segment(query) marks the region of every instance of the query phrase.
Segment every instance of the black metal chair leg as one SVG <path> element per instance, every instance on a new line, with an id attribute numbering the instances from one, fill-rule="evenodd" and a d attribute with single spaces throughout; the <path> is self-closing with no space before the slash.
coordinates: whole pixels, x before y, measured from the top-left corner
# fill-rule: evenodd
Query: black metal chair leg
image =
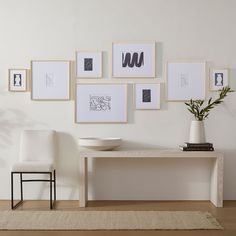
<path id="1" fill-rule="evenodd" d="M 49 173 L 50 177 L 50 209 L 53 209 L 52 198 L 52 172 Z"/>
<path id="2" fill-rule="evenodd" d="M 54 169 L 54 205 L 56 202 L 56 172 Z"/>
<path id="3" fill-rule="evenodd" d="M 21 200 L 19 201 L 14 205 L 14 172 L 11 172 L 11 209 L 13 210 L 17 208 L 17 207 L 23 203 L 23 194 L 22 189 L 23 191 L 22 184 L 22 173 L 20 173 L 21 189 Z"/>
<path id="4" fill-rule="evenodd" d="M 14 175 L 13 177 L 13 172 L 11 172 L 11 209 L 13 209 L 14 201 L 14 194 L 13 196 L 14 192 L 13 194 L 14 189 L 13 184 L 13 179 Z"/>
<path id="5" fill-rule="evenodd" d="M 20 173 L 20 185 L 21 197 L 21 201 L 23 201 L 23 186 L 22 177 L 22 173 Z"/>

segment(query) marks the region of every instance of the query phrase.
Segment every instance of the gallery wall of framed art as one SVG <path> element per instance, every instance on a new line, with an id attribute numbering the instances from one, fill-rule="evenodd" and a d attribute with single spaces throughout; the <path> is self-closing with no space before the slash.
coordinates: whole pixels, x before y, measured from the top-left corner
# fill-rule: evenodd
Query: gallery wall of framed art
<path id="1" fill-rule="evenodd" d="M 103 79 L 102 67 L 103 69 L 102 51 L 78 50 L 75 57 L 75 71 L 71 72 L 71 60 L 35 60 L 31 61 L 30 75 L 30 85 L 31 99 L 35 101 L 59 101 L 71 99 L 71 89 L 75 90 L 75 109 L 74 114 L 76 123 L 128 123 L 127 109 L 138 110 L 161 110 L 161 82 L 156 77 L 156 55 L 155 42 L 139 42 L 115 42 L 111 43 L 111 65 L 112 77 L 107 79 Z M 192 99 L 197 99 L 204 100 L 206 92 L 206 70 L 207 65 L 205 60 L 173 60 L 166 62 L 165 74 L 167 102 L 183 102 Z M 26 92 L 28 82 L 27 69 L 9 69 L 8 78 L 9 91 L 14 92 Z M 218 91 L 229 84 L 229 69 L 221 68 L 211 68 L 209 75 L 209 89 L 212 91 Z M 133 100 L 133 108 L 128 107 L 127 103 L 129 78 L 132 78 Z M 75 83 L 70 83 L 73 77 Z"/>

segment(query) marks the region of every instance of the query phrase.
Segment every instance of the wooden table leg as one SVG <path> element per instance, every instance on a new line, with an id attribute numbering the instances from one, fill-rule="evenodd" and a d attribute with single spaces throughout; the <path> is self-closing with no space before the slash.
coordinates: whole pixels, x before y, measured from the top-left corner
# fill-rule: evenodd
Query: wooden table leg
<path id="1" fill-rule="evenodd" d="M 79 206 L 82 207 L 86 207 L 87 202 L 88 190 L 87 173 L 88 172 L 87 165 L 87 158 L 85 157 L 80 157 L 79 170 Z"/>
<path id="2" fill-rule="evenodd" d="M 213 204 L 217 207 L 223 207 L 223 155 L 219 155 L 214 162 L 213 165 L 211 173 L 211 185 L 210 190 L 211 188 L 210 195 L 210 199 Z"/>

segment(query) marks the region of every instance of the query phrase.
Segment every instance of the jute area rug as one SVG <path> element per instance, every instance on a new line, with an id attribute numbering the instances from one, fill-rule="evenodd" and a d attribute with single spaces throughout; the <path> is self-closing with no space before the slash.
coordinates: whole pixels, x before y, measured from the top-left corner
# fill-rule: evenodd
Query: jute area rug
<path id="1" fill-rule="evenodd" d="M 217 221 L 210 213 L 197 211 L 0 211 L 0 230 L 199 230 L 223 229 L 221 225 Z"/>

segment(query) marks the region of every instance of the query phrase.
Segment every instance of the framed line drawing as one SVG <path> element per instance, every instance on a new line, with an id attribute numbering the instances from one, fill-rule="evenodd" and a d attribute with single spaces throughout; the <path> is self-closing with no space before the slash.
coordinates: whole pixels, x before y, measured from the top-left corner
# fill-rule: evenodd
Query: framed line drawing
<path id="1" fill-rule="evenodd" d="M 136 42 L 138 43 L 112 42 L 112 77 L 119 78 L 127 78 L 131 77 L 136 78 L 154 78 L 156 73 L 155 70 L 155 42 Z"/>
<path id="2" fill-rule="evenodd" d="M 75 122 L 78 123 L 127 123 L 127 84 L 76 84 L 76 91 L 75 114 Z"/>
<path id="3" fill-rule="evenodd" d="M 189 61 L 191 62 L 185 61 L 170 61 L 166 63 L 166 68 L 167 90 L 167 101 L 187 101 L 191 99 L 198 100 L 205 100 L 205 91 L 206 69 L 206 61 Z"/>
<path id="4" fill-rule="evenodd" d="M 210 85 L 210 90 L 212 91 L 216 91 L 220 90 L 224 87 L 229 85 L 229 69 L 225 68 L 213 68 L 211 69 L 210 70 L 210 77 L 209 81 Z"/>
<path id="5" fill-rule="evenodd" d="M 138 110 L 153 110 L 160 109 L 160 85 L 159 83 L 153 84 L 155 83 L 149 84 L 141 83 L 139 84 L 135 84 L 134 87 L 134 95 L 135 93 L 134 99 L 135 97 L 134 101 L 135 109 Z"/>
<path id="6" fill-rule="evenodd" d="M 76 77 L 79 78 L 101 78 L 102 76 L 102 52 L 90 51 L 77 51 L 76 54 Z"/>
<path id="7" fill-rule="evenodd" d="M 70 79 L 71 75 L 70 68 L 70 61 L 48 60 L 44 60 L 40 61 L 31 61 L 31 100 L 70 100 Z"/>
<path id="8" fill-rule="evenodd" d="M 27 90 L 27 69 L 9 69 L 8 72 L 8 90 L 12 92 L 26 92 Z"/>

